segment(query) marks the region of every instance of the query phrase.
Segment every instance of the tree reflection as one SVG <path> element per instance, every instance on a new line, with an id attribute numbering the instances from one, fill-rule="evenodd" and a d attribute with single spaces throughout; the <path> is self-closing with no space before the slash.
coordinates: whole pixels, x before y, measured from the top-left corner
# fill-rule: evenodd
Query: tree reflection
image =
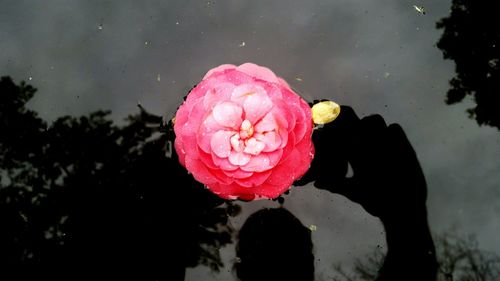
<path id="1" fill-rule="evenodd" d="M 500 128 L 500 111 L 496 109 L 500 101 L 500 34 L 498 12 L 499 5 L 497 1 L 453 0 L 450 15 L 437 23 L 437 28 L 445 31 L 436 46 L 443 51 L 444 58 L 454 60 L 456 65 L 456 75 L 450 82 L 451 89 L 447 93 L 446 103 L 453 104 L 461 101 L 468 95 L 473 96 L 476 103 L 475 107 L 468 110 L 469 116 L 476 119 L 479 125 L 488 125 Z"/>
<path id="2" fill-rule="evenodd" d="M 227 204 L 200 186 L 178 163 L 175 152 L 171 159 L 165 156 L 166 144 L 173 139 L 173 133 L 167 125 L 162 133 L 160 127 L 162 120 L 140 108 L 140 112 L 128 118 L 125 126 L 118 126 L 109 119 L 110 111 L 99 111 L 83 117 L 64 116 L 49 125 L 25 106 L 37 90 L 23 82 L 17 85 L 8 77 L 2 77 L 0 81 L 0 261 L 2 280 L 26 279 L 35 274 L 41 279 L 46 274 L 52 280 L 99 279 L 106 276 L 115 278 L 140 274 L 142 280 L 183 280 L 185 268 L 203 264 L 217 271 L 223 266 L 218 249 L 231 241 L 232 228 L 227 225 Z"/>
<path id="3" fill-rule="evenodd" d="M 438 270 L 437 281 L 467 281 L 471 280 L 480 281 L 489 281 L 500 280 L 500 257 L 492 253 L 485 251 L 479 249 L 477 241 L 473 236 L 465 237 L 450 233 L 445 233 L 435 238 L 438 263 Z M 352 272 L 348 272 L 341 264 L 334 265 L 337 275 L 332 280 L 341 281 L 373 281 L 378 274 L 378 270 L 383 262 L 384 255 L 381 249 L 377 248 L 372 254 L 365 258 L 356 260 Z"/>

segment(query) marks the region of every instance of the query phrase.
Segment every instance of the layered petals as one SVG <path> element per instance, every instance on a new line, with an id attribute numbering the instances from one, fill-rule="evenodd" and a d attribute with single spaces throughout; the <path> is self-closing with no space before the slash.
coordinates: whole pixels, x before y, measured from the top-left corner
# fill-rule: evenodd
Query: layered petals
<path id="1" fill-rule="evenodd" d="M 311 112 L 307 103 L 291 90 L 289 85 L 267 68 L 250 63 L 238 66 L 222 65 L 207 72 L 203 79 L 189 94 L 186 100 L 178 109 L 174 129 L 176 136 L 174 146 L 179 157 L 179 162 L 200 182 L 207 186 L 212 192 L 225 199 L 235 199 L 250 200 L 276 197 L 288 190 L 295 180 L 302 176 L 308 169 L 314 155 L 314 149 L 311 138 L 312 130 Z"/>

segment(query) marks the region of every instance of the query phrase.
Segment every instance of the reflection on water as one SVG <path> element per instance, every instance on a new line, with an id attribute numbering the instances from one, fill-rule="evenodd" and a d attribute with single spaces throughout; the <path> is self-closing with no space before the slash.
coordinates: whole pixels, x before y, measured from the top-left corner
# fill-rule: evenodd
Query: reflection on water
<path id="1" fill-rule="evenodd" d="M 125 126 L 118 127 L 107 118 L 108 112 L 97 112 L 81 117 L 64 116 L 49 126 L 24 106 L 34 95 L 35 89 L 23 83 L 15 85 L 9 77 L 3 77 L 0 82 L 1 131 L 0 162 L 2 169 L 2 185 L 0 191 L 0 263 L 3 267 L 12 268 L 20 280 L 30 274 L 40 274 L 36 269 L 43 269 L 52 280 L 72 280 L 85 276 L 126 276 L 130 274 L 141 274 L 141 280 L 183 280 L 184 268 L 204 264 L 217 271 L 222 265 L 218 249 L 231 241 L 232 228 L 226 224 L 229 212 L 234 214 L 238 206 L 226 204 L 193 180 L 175 160 L 165 157 L 164 147 L 172 132 L 159 133 L 161 118 L 149 114 L 143 110 L 129 118 Z M 9 272 L 0 271 L 7 281 Z"/>
<path id="2" fill-rule="evenodd" d="M 500 6 L 497 1 L 480 2 L 471 0 L 453 0 L 450 15 L 437 23 L 437 27 L 444 31 L 437 45 L 443 52 L 445 58 L 453 60 L 456 65 L 456 75 L 450 82 L 450 89 L 447 94 L 446 103 L 453 104 L 461 101 L 467 96 L 473 96 L 476 106 L 468 110 L 469 116 L 476 119 L 479 125 L 488 125 L 500 128 L 500 111 L 497 106 L 500 102 L 500 34 L 498 12 Z"/>
<path id="3" fill-rule="evenodd" d="M 173 138 L 171 123 L 162 126 L 161 119 L 141 109 L 139 113 L 131 116 L 124 127 L 116 126 L 106 118 L 108 112 L 98 112 L 78 118 L 69 116 L 59 118 L 50 127 L 25 105 L 37 91 L 27 84 L 15 85 L 9 77 L 3 77 L 0 85 L 2 96 L 2 181 L 1 195 L 2 235 L 2 262 L 12 268 L 21 268 L 23 274 L 28 274 L 41 267 L 56 279 L 75 279 L 75 272 L 84 271 L 83 276 L 140 274 L 146 280 L 183 280 L 185 268 L 203 264 L 217 271 L 223 266 L 218 249 L 232 241 L 232 230 L 227 217 L 238 214 L 238 207 L 211 194 L 192 178 L 178 163 L 175 153 L 172 158 L 165 157 L 165 147 Z M 303 185 L 313 181 L 317 187 L 341 194 L 363 206 L 367 212 L 383 220 L 387 235 L 388 254 L 381 272 L 381 280 L 396 280 L 419 264 L 418 280 L 428 279 L 435 274 L 435 254 L 427 223 L 425 206 L 426 184 L 414 152 L 401 128 L 396 125 L 387 126 L 379 115 L 359 119 L 351 108 L 345 106 L 339 119 L 317 130 L 314 139 L 318 153 L 308 173 L 297 184 Z M 243 280 L 272 280 L 286 276 L 302 276 L 300 280 L 313 280 L 314 266 L 310 230 L 284 209 L 261 211 L 251 216 L 240 231 L 237 251 L 239 262 L 235 266 L 238 277 Z M 332 176 L 328 162 L 335 151 L 338 165 L 338 177 Z M 354 177 L 345 178 L 348 161 L 354 169 Z M 340 134 L 345 149 L 341 154 L 336 151 Z M 407 194 L 398 194 L 399 186 L 406 186 Z"/>
<path id="4" fill-rule="evenodd" d="M 500 256 L 490 252 L 479 249 L 477 241 L 473 236 L 469 237 L 464 237 L 451 233 L 444 233 L 435 237 L 438 264 L 437 281 L 468 280 L 498 280 L 500 277 Z M 353 269 L 346 268 L 340 264 L 335 265 L 335 269 L 338 273 L 335 280 L 340 281 L 349 281 L 353 280 L 362 281 L 371 281 L 377 279 L 379 268 L 383 266 L 384 254 L 379 247 L 372 254 L 362 258 L 358 258 Z"/>
<path id="5" fill-rule="evenodd" d="M 238 234 L 238 243 L 236 247 L 236 255 L 238 259 L 234 266 L 237 276 L 241 281 L 272 280 L 301 280 L 305 281 L 314 280 L 314 263 L 313 246 L 311 236 L 311 231 L 307 228 L 295 217 L 290 212 L 283 208 L 276 209 L 263 209 L 251 215 L 245 222 Z"/>
<path id="6" fill-rule="evenodd" d="M 315 131 L 314 138 L 317 154 L 310 171 L 296 184 L 303 185 L 313 182 L 318 189 L 342 195 L 358 204 L 384 224 L 388 252 L 378 248 L 371 256 L 359 257 L 352 268 L 325 260 L 312 262 L 319 247 L 329 245 L 331 241 L 321 241 L 321 245 L 311 244 L 311 228 L 305 227 L 296 214 L 283 208 L 262 210 L 251 215 L 240 230 L 230 224 L 231 217 L 238 217 L 241 203 L 224 201 L 213 195 L 193 180 L 177 162 L 176 156 L 166 157 L 172 133 L 168 124 L 162 124 L 162 119 L 141 108 L 121 125 L 111 122 L 109 111 L 100 111 L 84 116 L 64 116 L 49 124 L 26 106 L 37 90 L 23 82 L 17 85 L 5 76 L 0 83 L 0 280 L 42 279 L 46 275 L 52 280 L 98 279 L 104 277 L 114 280 L 137 275 L 137 280 L 185 280 L 186 268 L 206 266 L 216 274 L 230 267 L 233 279 L 250 280 L 295 280 L 311 280 L 318 268 L 334 267 L 335 276 L 321 276 L 327 280 L 431 280 L 437 275 L 438 280 L 498 280 L 500 276 L 500 259 L 498 255 L 481 250 L 474 239 L 454 233 L 430 235 L 425 204 L 427 194 L 426 183 L 416 156 L 401 127 L 387 124 L 379 115 L 359 119 L 351 108 L 344 107 L 340 119 L 320 130 Z M 469 95 L 474 97 L 475 106 L 468 112 L 478 123 L 500 128 L 497 106 L 499 95 L 499 37 L 495 3 L 476 3 L 471 0 L 454 0 L 450 16 L 437 23 L 443 34 L 437 45 L 446 58 L 456 62 L 456 76 L 451 81 L 446 103 L 457 103 Z M 234 265 L 228 264 L 221 253 L 224 246 L 236 244 Z M 92 27 L 102 33 L 113 30 L 113 25 L 102 20 Z M 234 44 L 240 50 L 249 50 L 253 43 L 250 39 Z M 154 83 L 166 82 L 168 75 L 153 73 Z M 294 80 L 306 84 L 308 73 L 303 73 Z M 30 83 L 44 83 L 31 74 L 27 76 Z M 149 48 L 158 42 L 148 40 L 140 42 Z M 399 75 L 392 71 L 382 74 L 385 79 Z M 353 170 L 354 177 L 346 178 L 349 164 Z M 174 20 L 175 26 L 184 28 L 185 22 Z M 425 8 L 425 14 L 427 18 L 434 10 Z M 207 8 L 214 9 L 214 2 L 207 2 Z M 316 33 L 303 33 L 314 37 Z"/>

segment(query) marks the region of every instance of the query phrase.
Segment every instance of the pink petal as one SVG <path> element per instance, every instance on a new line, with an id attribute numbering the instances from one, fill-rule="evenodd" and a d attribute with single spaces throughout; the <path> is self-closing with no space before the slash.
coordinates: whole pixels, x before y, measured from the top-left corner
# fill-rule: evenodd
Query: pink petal
<path id="1" fill-rule="evenodd" d="M 278 76 L 279 83 L 281 86 L 286 88 L 291 91 L 291 88 L 289 84 L 283 79 L 279 77 Z"/>
<path id="2" fill-rule="evenodd" d="M 310 138 L 310 136 L 312 132 L 313 123 L 312 118 L 312 112 L 310 106 L 303 100 L 301 100 L 300 106 L 302 110 L 304 113 L 305 118 L 304 122 L 306 126 L 306 130 L 304 134 L 305 137 Z"/>
<path id="3" fill-rule="evenodd" d="M 186 123 L 189 117 L 189 113 L 194 104 L 187 104 L 184 102 L 178 109 L 176 113 L 175 118 L 174 131 L 176 136 L 179 136 L 185 123 Z"/>
<path id="4" fill-rule="evenodd" d="M 218 103 L 230 100 L 231 94 L 236 86 L 233 84 L 225 82 L 218 84 L 213 88 L 208 90 L 204 96 L 203 99 L 204 107 L 206 111 L 212 111 L 213 107 Z"/>
<path id="5" fill-rule="evenodd" d="M 311 110 L 308 104 L 294 92 L 288 90 L 284 90 L 283 95 L 289 102 L 289 107 L 291 111 L 294 115 L 296 119 L 296 125 L 294 128 L 295 137 L 296 142 L 301 141 L 309 127 L 312 127 L 312 115 Z"/>
<path id="6" fill-rule="evenodd" d="M 254 128 L 256 132 L 261 133 L 272 131 L 276 130 L 278 127 L 276 120 L 273 113 L 269 112 L 256 124 L 255 124 Z"/>
<path id="7" fill-rule="evenodd" d="M 220 197 L 233 200 L 233 199 L 252 200 L 255 198 L 255 195 L 251 189 L 242 186 L 234 182 L 234 183 L 226 185 L 227 184 L 220 184 L 218 183 L 208 186 L 209 189 Z"/>
<path id="8" fill-rule="evenodd" d="M 273 102 L 274 106 L 272 110 L 271 111 L 274 115 L 276 121 L 279 125 L 280 128 L 284 128 L 288 130 L 292 130 L 294 128 L 296 120 L 295 116 L 291 110 L 289 109 L 289 105 L 282 100 L 277 100 L 276 98 Z"/>
<path id="9" fill-rule="evenodd" d="M 243 141 L 240 140 L 240 138 L 239 134 L 235 133 L 230 139 L 231 146 L 235 151 L 240 152 L 244 149 Z"/>
<path id="10" fill-rule="evenodd" d="M 179 123 L 180 128 L 179 132 L 183 135 L 196 135 L 198 131 L 201 124 L 202 123 L 206 113 L 203 108 L 203 103 L 201 99 L 200 98 L 195 104 L 190 111 L 187 119 L 184 124 Z M 178 124 L 178 120 L 176 118 L 176 125 Z"/>
<path id="11" fill-rule="evenodd" d="M 268 181 L 271 184 L 275 185 L 279 185 L 280 183 L 290 185 L 296 180 L 303 176 L 309 168 L 311 163 L 314 156 L 314 147 L 312 143 L 311 139 L 303 139 L 305 140 L 300 142 L 284 160 L 277 166 L 272 170 L 273 172 Z"/>
<path id="12" fill-rule="evenodd" d="M 274 167 L 281 161 L 283 153 L 283 150 L 281 149 L 279 149 L 272 152 L 268 152 L 265 154 L 269 157 L 270 163 L 269 165 L 272 167 Z"/>
<path id="13" fill-rule="evenodd" d="M 211 80 L 213 79 L 217 81 L 217 83 L 226 82 L 231 83 L 235 85 L 250 84 L 254 84 L 256 80 L 252 77 L 244 73 L 239 71 L 235 68 L 236 69 L 227 69 L 222 72 L 216 73 L 209 79 L 207 80 Z"/>
<path id="14" fill-rule="evenodd" d="M 228 159 L 230 163 L 234 165 L 241 166 L 245 165 L 250 161 L 251 157 L 247 154 L 243 152 L 241 152 L 231 151 L 231 152 Z"/>
<path id="15" fill-rule="evenodd" d="M 209 169 L 210 173 L 214 175 L 218 182 L 222 184 L 230 184 L 234 182 L 235 180 L 235 179 L 226 175 L 222 170 L 218 169 Z"/>
<path id="16" fill-rule="evenodd" d="M 290 186 L 297 178 L 295 172 L 296 167 L 296 163 L 299 163 L 301 155 L 299 153 L 296 149 L 293 149 L 292 153 L 277 166 L 273 169 L 272 175 L 268 178 L 268 183 L 279 186 L 280 185 L 285 185 Z"/>
<path id="17" fill-rule="evenodd" d="M 212 113 L 215 120 L 221 125 L 229 128 L 238 129 L 242 121 L 242 115 L 243 111 L 241 107 L 231 102 L 223 102 L 216 105 L 214 108 Z"/>
<path id="18" fill-rule="evenodd" d="M 251 172 L 247 172 L 242 170 L 238 168 L 237 170 L 233 171 L 222 170 L 222 172 L 226 174 L 228 176 L 237 179 L 241 179 L 250 177 L 255 173 Z"/>
<path id="19" fill-rule="evenodd" d="M 231 101 L 241 106 L 243 106 L 247 98 L 252 95 L 258 94 L 262 95 L 266 95 L 266 93 L 264 89 L 260 86 L 256 84 L 241 84 L 234 89 L 231 95 Z"/>
<path id="20" fill-rule="evenodd" d="M 210 142 L 214 133 L 218 131 L 226 129 L 224 126 L 219 125 L 214 119 L 212 114 L 210 114 L 202 123 L 197 134 L 197 140 L 198 146 L 205 152 L 210 154 L 211 150 Z"/>
<path id="21" fill-rule="evenodd" d="M 259 66 L 255 64 L 251 63 L 246 63 L 237 67 L 236 69 L 258 79 L 259 79 L 274 83 L 279 83 L 278 79 L 274 73 L 269 69 L 265 67 Z"/>
<path id="22" fill-rule="evenodd" d="M 212 154 L 212 159 L 215 165 L 221 169 L 223 170 L 232 171 L 238 169 L 238 166 L 234 165 L 229 162 L 228 158 L 221 158 L 217 156 L 214 154 Z"/>
<path id="23" fill-rule="evenodd" d="M 282 139 L 282 142 L 280 149 L 281 147 L 283 150 L 283 157 L 288 157 L 288 156 L 291 152 L 293 149 L 295 145 L 295 137 L 293 132 L 289 132 L 288 134 L 280 134 L 280 135 L 282 138 L 286 136 L 287 140 L 285 143 Z"/>
<path id="24" fill-rule="evenodd" d="M 312 161 L 314 157 L 315 150 L 312 142 L 311 139 L 304 139 L 300 142 L 299 142 L 295 148 L 298 152 L 299 155 L 301 155 L 300 160 L 295 165 L 295 175 L 297 179 L 303 176 L 307 171 L 310 167 Z"/>
<path id="25" fill-rule="evenodd" d="M 271 169 L 277 165 L 281 159 L 282 155 L 282 149 L 267 153 L 262 153 L 256 156 L 252 156 L 249 162 L 245 166 L 240 167 L 243 171 L 254 172 L 261 172 L 266 171 Z"/>
<path id="26" fill-rule="evenodd" d="M 219 169 L 219 165 L 218 167 L 214 162 L 210 153 L 206 153 L 202 151 L 199 151 L 199 158 L 207 168 L 212 169 Z"/>
<path id="27" fill-rule="evenodd" d="M 264 143 L 265 145 L 264 149 L 261 151 L 268 152 L 273 151 L 280 147 L 281 143 L 281 139 L 279 135 L 276 132 L 272 131 L 270 132 L 266 132 L 262 134 L 257 133 L 254 136 L 256 139 Z"/>
<path id="28" fill-rule="evenodd" d="M 243 179 L 237 179 L 236 182 L 237 183 L 242 186 L 247 187 L 253 187 L 258 186 L 264 183 L 268 178 L 271 174 L 271 171 L 264 171 L 266 172 L 254 173 L 251 177 Z"/>
<path id="29" fill-rule="evenodd" d="M 245 114 L 245 119 L 249 120 L 253 125 L 259 120 L 267 113 L 270 111 L 273 106 L 271 99 L 265 94 L 261 93 L 257 93 L 248 96 L 244 102 L 243 106 Z"/>
<path id="30" fill-rule="evenodd" d="M 227 64 L 223 64 L 219 66 L 209 70 L 205 75 L 202 80 L 204 80 L 210 77 L 211 76 L 215 73 L 224 71 L 228 69 L 233 69 L 237 67 L 235 65 Z"/>
<path id="31" fill-rule="evenodd" d="M 252 172 L 260 172 L 265 171 L 271 168 L 270 164 L 270 160 L 267 154 L 260 154 L 251 157 L 247 164 L 240 167 L 242 170 Z"/>
<path id="32" fill-rule="evenodd" d="M 256 155 L 258 154 L 265 148 L 266 144 L 254 138 L 251 138 L 247 140 L 245 150 L 244 148 L 244 152 L 252 155 Z"/>
<path id="33" fill-rule="evenodd" d="M 222 131 L 222 130 L 215 133 L 214 133 L 211 139 L 210 144 L 212 152 L 216 155 L 221 158 L 225 158 L 229 157 L 231 150 L 230 138 L 236 133 L 232 131 Z"/>
<path id="34" fill-rule="evenodd" d="M 193 159 L 189 157 L 186 157 L 185 161 L 187 170 L 192 173 L 193 177 L 198 181 L 202 183 L 207 185 L 212 184 L 217 182 L 217 181 L 214 176 L 210 173 L 206 166 L 199 160 L 197 159 Z"/>
<path id="35" fill-rule="evenodd" d="M 183 150 L 185 153 L 186 157 L 190 157 L 196 159 L 198 159 L 199 151 L 196 139 L 196 135 L 183 135 L 180 141 L 182 141 L 182 146 Z"/>
<path id="36" fill-rule="evenodd" d="M 174 145 L 176 152 L 177 153 L 180 164 L 185 167 L 185 152 L 183 148 L 181 139 L 180 137 L 176 137 L 175 142 L 174 140 Z"/>
<path id="37" fill-rule="evenodd" d="M 205 95 L 207 90 L 213 87 L 214 83 L 218 82 L 216 81 L 218 80 L 203 80 L 195 86 L 189 93 L 186 98 L 185 103 L 188 104 L 193 104 L 200 99 Z"/>
<path id="38" fill-rule="evenodd" d="M 283 98 L 283 96 L 281 90 L 282 88 L 275 84 L 269 83 L 262 83 L 258 85 L 260 85 L 263 87 L 266 93 L 271 100 L 278 99 L 282 100 Z"/>

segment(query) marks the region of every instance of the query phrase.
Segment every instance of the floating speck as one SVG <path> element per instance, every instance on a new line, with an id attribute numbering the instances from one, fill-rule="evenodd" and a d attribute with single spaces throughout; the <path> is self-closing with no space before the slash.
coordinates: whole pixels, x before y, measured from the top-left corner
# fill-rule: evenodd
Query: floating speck
<path id="1" fill-rule="evenodd" d="M 144 44 L 146 45 L 149 45 L 149 42 L 147 41 L 146 40 Z"/>
<path id="2" fill-rule="evenodd" d="M 309 229 L 312 231 L 316 231 L 317 230 L 317 226 L 312 224 L 309 226 Z"/>
<path id="3" fill-rule="evenodd" d="M 27 79 L 30 81 L 33 79 L 31 76 Z"/>
<path id="4" fill-rule="evenodd" d="M 295 77 L 295 80 L 301 82 L 303 81 L 303 79 L 299 77 Z"/>
<path id="5" fill-rule="evenodd" d="M 161 80 L 161 78 L 160 74 L 157 74 L 157 81 L 160 82 Z"/>
<path id="6" fill-rule="evenodd" d="M 176 23 L 176 25 L 179 25 L 180 24 L 178 20 Z"/>
<path id="7" fill-rule="evenodd" d="M 20 217 L 22 218 L 24 222 L 28 222 L 28 219 L 26 215 L 21 212 L 19 212 Z"/>
<path id="8" fill-rule="evenodd" d="M 391 74 L 389 72 L 385 72 L 384 74 L 384 78 L 388 78 Z"/>
<path id="9" fill-rule="evenodd" d="M 98 27 L 97 27 L 99 31 L 103 30 L 103 25 L 102 24 L 98 24 Z"/>
<path id="10" fill-rule="evenodd" d="M 414 9 L 419 13 L 423 15 L 427 14 L 426 13 L 425 9 L 423 8 L 425 7 L 414 5 L 413 4 Z"/>
<path id="11" fill-rule="evenodd" d="M 243 41 L 237 46 L 242 47 L 246 46 L 246 43 Z"/>

